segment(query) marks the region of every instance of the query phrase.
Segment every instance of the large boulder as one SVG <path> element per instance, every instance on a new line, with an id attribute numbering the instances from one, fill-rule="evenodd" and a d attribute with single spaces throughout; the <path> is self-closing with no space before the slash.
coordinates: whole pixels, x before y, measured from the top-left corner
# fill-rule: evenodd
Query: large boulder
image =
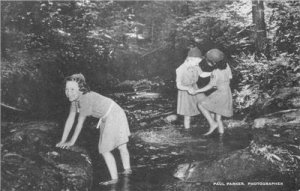
<path id="1" fill-rule="evenodd" d="M 271 169 L 271 167 L 266 161 L 251 154 L 251 152 L 246 149 L 242 149 L 244 150 L 237 151 L 229 154 L 219 159 L 212 161 L 214 162 L 208 161 L 194 162 L 190 164 L 181 164 L 176 170 L 174 176 L 189 182 L 207 182 L 230 181 L 238 181 L 247 180 L 247 178 L 252 177 L 263 172 L 269 172 Z M 181 175 L 184 174 L 184 176 Z"/>
<path id="2" fill-rule="evenodd" d="M 248 124 L 252 124 L 252 140 L 250 144 L 247 148 L 223 155 L 218 156 L 215 160 L 209 161 L 194 161 L 190 163 L 180 164 L 174 172 L 174 176 L 186 182 L 210 182 L 219 183 L 221 185 L 232 182 L 241 182 L 241 184 L 246 184 L 249 182 L 261 182 L 266 183 L 279 182 L 282 186 L 272 187 L 268 190 L 296 190 L 300 189 L 300 169 L 299 165 L 300 157 L 300 132 L 299 109 L 291 109 L 268 114 L 261 118 L 254 120 L 254 123 L 250 122 Z M 232 128 L 231 131 L 235 131 L 238 129 Z"/>
<path id="3" fill-rule="evenodd" d="M 87 153 L 84 149 L 75 146 L 68 150 L 59 149 L 55 147 L 56 142 L 59 140 L 57 132 L 59 132 L 56 123 L 40 122 L 32 122 L 30 123 L 2 123 L 1 156 L 1 190 L 6 191 L 16 190 L 20 191 L 51 190 L 75 190 L 80 191 L 89 190 L 92 185 L 92 167 L 90 159 Z"/>

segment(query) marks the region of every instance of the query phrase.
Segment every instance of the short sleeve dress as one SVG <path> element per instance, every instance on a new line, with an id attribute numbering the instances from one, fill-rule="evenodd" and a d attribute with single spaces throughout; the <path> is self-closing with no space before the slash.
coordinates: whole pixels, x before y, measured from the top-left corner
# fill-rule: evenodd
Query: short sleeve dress
<path id="1" fill-rule="evenodd" d="M 218 88 L 208 96 L 202 101 L 201 100 L 201 105 L 208 110 L 226 117 L 230 117 L 233 115 L 232 96 L 231 90 L 230 87 L 230 79 L 232 79 L 232 73 L 230 68 L 228 64 L 227 65 L 226 69 L 222 70 L 218 69 L 214 70 L 213 73 L 212 83 Z"/>
<path id="2" fill-rule="evenodd" d="M 198 108 L 197 103 L 205 98 L 205 94 L 201 93 L 195 95 L 191 95 L 186 91 L 178 90 L 177 105 L 177 114 L 187 116 L 194 116 L 200 114 L 200 112 Z M 197 83 L 199 75 L 202 72 L 199 66 L 197 65 L 192 66 L 188 66 L 183 63 L 183 64 L 176 69 L 176 82 L 179 83 L 184 86 L 194 88 L 195 90 L 198 89 Z"/>
<path id="3" fill-rule="evenodd" d="M 119 146 L 128 142 L 129 140 L 130 132 L 128 123 L 126 115 L 123 109 L 116 103 L 111 99 L 92 91 L 91 91 L 84 94 L 80 97 L 78 101 L 71 102 L 71 111 L 75 111 L 85 116 L 91 116 L 102 120 L 100 127 L 100 135 L 98 148 L 100 153 L 104 153 L 112 150 Z"/>

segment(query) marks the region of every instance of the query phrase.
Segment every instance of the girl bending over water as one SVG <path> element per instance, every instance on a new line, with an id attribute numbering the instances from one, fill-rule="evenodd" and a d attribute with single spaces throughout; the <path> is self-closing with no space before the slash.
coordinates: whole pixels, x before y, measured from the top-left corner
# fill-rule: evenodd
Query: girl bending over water
<path id="1" fill-rule="evenodd" d="M 99 152 L 103 157 L 108 168 L 111 178 L 111 180 L 99 183 L 105 185 L 118 183 L 118 176 L 116 162 L 114 157 L 111 151 L 116 148 L 119 150 L 124 170 L 123 174 L 131 174 L 130 157 L 127 147 L 127 143 L 129 140 L 130 131 L 126 115 L 122 108 L 115 102 L 111 99 L 89 90 L 84 77 L 82 74 L 74 74 L 71 76 L 66 78 L 65 83 L 65 93 L 71 104 L 69 114 L 66 121 L 61 141 L 55 146 L 62 148 L 67 148 L 74 145 L 80 133 L 86 118 L 90 116 L 100 119 L 97 126 L 100 130 L 100 134 L 98 148 Z M 71 139 L 67 141 L 68 136 L 72 128 L 72 127 L 78 112 L 78 118 L 76 127 L 73 135 Z"/>

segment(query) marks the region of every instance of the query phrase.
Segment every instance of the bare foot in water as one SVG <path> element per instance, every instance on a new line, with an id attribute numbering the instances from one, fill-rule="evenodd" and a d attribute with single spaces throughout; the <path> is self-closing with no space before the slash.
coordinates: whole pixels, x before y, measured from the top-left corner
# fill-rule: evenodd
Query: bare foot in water
<path id="1" fill-rule="evenodd" d="M 218 127 L 218 123 L 216 123 L 212 126 L 210 126 L 210 128 L 208 132 L 202 135 L 206 136 L 211 135 L 209 134 L 213 133 L 214 130 Z"/>
<path id="2" fill-rule="evenodd" d="M 113 179 L 111 180 L 98 183 L 101 185 L 106 185 L 104 186 L 109 185 L 116 184 L 118 181 L 118 179 Z"/>

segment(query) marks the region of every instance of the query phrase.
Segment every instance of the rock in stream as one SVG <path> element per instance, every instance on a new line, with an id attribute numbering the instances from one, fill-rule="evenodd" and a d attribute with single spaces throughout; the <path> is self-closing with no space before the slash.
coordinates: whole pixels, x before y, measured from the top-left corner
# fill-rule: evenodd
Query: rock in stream
<path id="1" fill-rule="evenodd" d="M 62 191 L 73 190 L 80 191 L 89 190 L 92 184 L 92 167 L 89 157 L 84 149 L 75 146 L 68 150 L 59 149 L 55 147 L 56 142 L 58 142 L 61 135 L 57 135 L 58 129 L 57 124 L 46 122 L 31 122 L 29 123 L 2 123 L 1 156 L 1 190 L 6 191 L 11 191 L 15 190 L 22 191 L 40 191 L 57 190 Z"/>

